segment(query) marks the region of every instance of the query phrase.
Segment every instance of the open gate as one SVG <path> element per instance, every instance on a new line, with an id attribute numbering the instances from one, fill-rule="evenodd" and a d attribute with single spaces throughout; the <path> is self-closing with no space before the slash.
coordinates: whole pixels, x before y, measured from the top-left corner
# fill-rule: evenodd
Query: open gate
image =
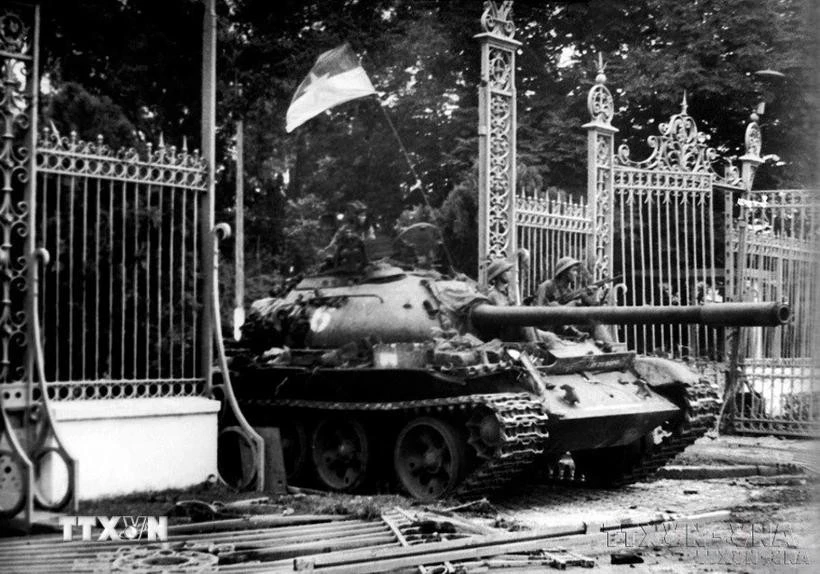
<path id="1" fill-rule="evenodd" d="M 816 357 L 818 339 L 816 328 L 819 323 L 820 243 L 820 200 L 816 191 L 798 190 L 775 190 L 771 191 L 750 191 L 740 202 L 741 216 L 733 222 L 727 247 L 727 259 L 730 265 L 743 268 L 741 288 L 746 300 L 759 301 L 783 300 L 791 305 L 794 320 L 780 329 L 750 328 L 741 341 L 740 355 L 743 359 L 743 377 L 736 391 L 732 421 L 736 429 L 743 432 L 801 436 L 816 436 L 820 427 L 820 371 Z"/>
<path id="2" fill-rule="evenodd" d="M 518 282 L 524 295 L 533 293 L 537 284 L 551 276 L 556 259 L 566 254 L 586 261 L 591 278 L 623 277 L 610 293 L 610 304 L 621 306 L 699 305 L 729 301 L 785 301 L 792 305 L 793 321 L 784 327 L 742 329 L 739 335 L 726 329 L 666 324 L 619 327 L 616 334 L 630 349 L 713 365 L 724 364 L 714 372 L 721 382 L 728 371 L 738 373 L 729 405 L 736 431 L 810 436 L 817 433 L 820 404 L 817 363 L 811 358 L 817 343 L 814 327 L 818 318 L 818 201 L 815 193 L 804 191 L 750 191 L 756 168 L 762 163 L 760 130 L 754 114 L 745 132 L 745 153 L 738 168 L 728 163 L 716 172 L 717 152 L 709 148 L 688 111 L 685 94 L 679 111 L 659 126 L 659 134 L 648 138 L 650 153 L 644 160 L 633 160 L 627 147 L 616 143 L 617 130 L 612 124 L 615 109 L 600 59 L 598 73 L 587 99 L 591 121 L 583 126 L 588 132 L 588 196 L 578 202 L 540 196 L 518 196 L 510 203 L 515 222 L 514 246 L 526 248 L 532 256 L 530 268 L 519 268 Z M 734 335 L 739 338 L 739 364 L 734 368 L 727 366 Z M 491 150 L 509 156 L 506 146 L 512 138 L 501 138 Z M 497 242 L 497 252 L 511 257 L 507 235 Z M 507 196 L 508 187 L 498 187 L 497 191 Z M 485 192 L 492 199 L 495 188 Z"/>
<path id="3" fill-rule="evenodd" d="M 0 425 L 0 519 L 23 517 L 22 527 L 28 526 L 35 505 L 55 511 L 77 503 L 78 464 L 61 438 L 60 427 L 53 414 L 58 404 L 129 400 L 135 406 L 148 399 L 199 397 L 223 399 L 220 440 L 246 463 L 234 485 L 263 484 L 263 442 L 241 416 L 232 393 L 221 342 L 215 266 L 216 241 L 230 229 L 213 223 L 212 156 L 169 146 L 111 150 L 100 140 L 85 143 L 76 137 L 38 129 L 39 45 L 39 4 L 35 1 L 4 4 L 0 11 L 0 71 L 4 80 L 0 108 L 4 129 L 0 151 L 2 243 L 0 247 Z M 216 340 L 223 378 L 212 385 L 212 348 Z M 205 13 L 206 43 L 216 41 L 206 30 L 216 21 L 212 2 Z M 206 79 L 205 109 L 213 99 L 214 78 Z M 211 141 L 213 129 L 203 128 L 203 142 Z"/>

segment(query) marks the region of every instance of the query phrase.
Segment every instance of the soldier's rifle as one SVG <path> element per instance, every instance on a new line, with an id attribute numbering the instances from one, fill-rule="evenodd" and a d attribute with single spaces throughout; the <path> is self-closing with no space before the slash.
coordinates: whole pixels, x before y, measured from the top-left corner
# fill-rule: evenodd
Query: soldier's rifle
<path id="1" fill-rule="evenodd" d="M 560 305 L 565 305 L 586 295 L 591 295 L 593 290 L 609 283 L 620 281 L 623 276 L 621 275 L 616 276 L 599 280 L 574 290 L 562 297 L 558 301 Z"/>

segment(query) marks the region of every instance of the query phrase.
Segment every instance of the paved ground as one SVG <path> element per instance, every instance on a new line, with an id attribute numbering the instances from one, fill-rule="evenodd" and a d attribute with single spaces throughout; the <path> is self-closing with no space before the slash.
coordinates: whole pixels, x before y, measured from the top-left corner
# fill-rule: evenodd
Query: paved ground
<path id="1" fill-rule="evenodd" d="M 661 532 L 639 532 L 628 537 L 619 533 L 601 537 L 598 547 L 586 548 L 597 557 L 596 572 L 819 572 L 820 568 L 818 505 L 818 481 L 816 475 L 806 473 L 792 476 L 752 476 L 697 480 L 677 480 L 663 479 L 633 485 L 616 490 L 582 489 L 531 484 L 495 502 L 503 519 L 527 528 L 553 526 L 570 522 L 606 523 L 625 516 L 635 519 L 659 513 L 683 516 L 724 509 L 732 512 L 726 521 L 696 523 Z M 718 467 L 756 465 L 760 468 L 793 465 L 816 469 L 816 443 L 765 437 L 722 437 L 716 440 L 702 439 L 676 460 L 674 464 Z M 610 554 L 619 551 L 638 553 L 643 563 L 630 565 L 610 565 Z"/>
<path id="2" fill-rule="evenodd" d="M 792 439 L 783 439 L 772 436 L 721 436 L 716 439 L 702 438 L 684 452 L 673 463 L 677 465 L 689 465 L 756 464 L 767 465 L 797 463 L 803 465 L 816 462 L 818 453 L 817 442 L 813 441 Z"/>
<path id="3" fill-rule="evenodd" d="M 528 529 L 584 523 L 594 526 L 627 518 L 637 520 L 662 513 L 680 517 L 720 510 L 730 511 L 729 519 L 681 524 L 663 531 L 637 530 L 593 535 L 580 551 L 596 558 L 595 573 L 664 572 L 672 574 L 718 572 L 820 572 L 818 505 L 817 442 L 778 439 L 774 437 L 725 437 L 716 439 L 702 438 L 673 463 L 683 469 L 701 468 L 702 476 L 718 474 L 724 478 L 684 479 L 665 478 L 613 490 L 544 485 L 533 482 L 517 486 L 495 496 L 482 513 L 460 512 L 461 517 L 497 527 Z M 371 519 L 399 505 L 411 511 L 419 505 L 397 495 L 359 496 L 306 494 L 272 497 L 267 503 L 253 507 L 255 512 L 267 514 L 340 513 Z M 258 497 L 257 493 L 232 493 L 221 488 L 206 486 L 189 491 L 156 493 L 149 497 L 127 497 L 84 504 L 81 513 L 108 515 L 136 513 L 163 514 L 176 500 L 194 498 L 206 501 Z M 611 554 L 623 551 L 639 557 L 641 564 L 611 565 Z M 771 470 L 803 468 L 803 474 L 771 476 Z M 508 574 L 522 570 L 506 569 L 496 571 Z M 458 503 L 444 500 L 438 508 Z M 726 468 L 742 471 L 727 475 Z M 524 571 L 544 572 L 544 567 Z"/>

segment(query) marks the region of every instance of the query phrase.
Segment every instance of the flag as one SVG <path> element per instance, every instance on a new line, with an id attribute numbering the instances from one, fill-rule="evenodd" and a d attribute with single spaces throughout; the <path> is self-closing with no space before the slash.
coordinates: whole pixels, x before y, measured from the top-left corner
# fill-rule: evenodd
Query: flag
<path id="1" fill-rule="evenodd" d="M 307 76 L 297 88 L 286 115 L 286 131 L 289 132 L 322 112 L 342 103 L 375 93 L 375 89 L 348 43 L 321 54 Z"/>

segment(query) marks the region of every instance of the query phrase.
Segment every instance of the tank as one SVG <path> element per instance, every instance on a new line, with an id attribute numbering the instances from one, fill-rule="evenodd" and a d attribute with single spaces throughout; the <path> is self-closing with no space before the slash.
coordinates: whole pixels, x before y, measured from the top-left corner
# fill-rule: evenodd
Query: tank
<path id="1" fill-rule="evenodd" d="M 734 303 L 687 307 L 494 307 L 471 280 L 383 265 L 358 273 L 327 273 L 295 280 L 281 295 L 255 302 L 243 329 L 242 352 L 232 359 L 234 386 L 242 411 L 254 427 L 280 427 L 288 481 L 338 491 L 393 491 L 397 487 L 420 500 L 489 493 L 530 469 L 547 481 L 560 460 L 564 469 L 574 467 L 571 479 L 586 484 L 613 486 L 646 478 L 714 426 L 720 407 L 718 388 L 682 363 L 662 358 L 641 356 L 620 347 L 544 334 L 551 325 L 598 321 L 608 324 L 636 324 L 673 321 L 706 325 L 779 325 L 789 320 L 789 307 L 772 303 Z"/>

